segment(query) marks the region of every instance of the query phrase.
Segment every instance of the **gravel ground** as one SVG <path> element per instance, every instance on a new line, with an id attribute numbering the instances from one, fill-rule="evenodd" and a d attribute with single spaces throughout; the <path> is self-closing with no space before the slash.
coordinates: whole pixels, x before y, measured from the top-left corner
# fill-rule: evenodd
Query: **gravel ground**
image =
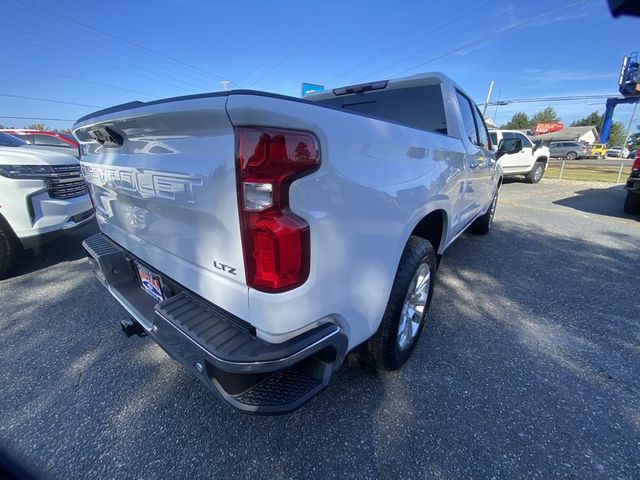
<path id="1" fill-rule="evenodd" d="M 622 213 L 624 192 L 620 187 L 544 180 L 539 186 L 510 181 L 503 187 L 493 231 L 488 236 L 463 235 L 445 254 L 427 329 L 411 361 L 397 373 L 381 373 L 351 361 L 338 372 L 328 390 L 294 414 L 277 417 L 244 416 L 211 397 L 204 387 L 146 338 L 125 338 L 117 325 L 124 312 L 91 275 L 79 244 L 94 226 L 52 243 L 41 256 L 25 258 L 13 276 L 0 282 L 0 442 L 42 476 L 53 478 L 423 478 L 427 476 L 447 478 L 638 478 L 640 470 L 640 312 L 637 281 L 640 262 L 640 221 Z"/>

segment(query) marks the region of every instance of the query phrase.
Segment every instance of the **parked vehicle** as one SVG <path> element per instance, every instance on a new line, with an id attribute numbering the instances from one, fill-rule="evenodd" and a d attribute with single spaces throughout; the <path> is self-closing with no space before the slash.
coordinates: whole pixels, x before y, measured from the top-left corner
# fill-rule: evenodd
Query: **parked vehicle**
<path id="1" fill-rule="evenodd" d="M 640 214 L 640 149 L 637 149 L 635 159 L 632 165 L 631 171 L 625 185 L 627 192 L 624 205 L 624 209 L 625 213 L 636 215 Z"/>
<path id="2" fill-rule="evenodd" d="M 531 141 L 528 136 L 517 130 L 507 130 L 491 129 L 490 134 L 492 142 L 496 147 L 502 139 L 507 139 L 516 138 L 521 140 L 523 147 L 520 152 L 513 154 L 502 155 L 498 161 L 503 170 L 505 176 L 521 175 L 525 175 L 525 179 L 530 183 L 538 183 L 542 178 L 546 169 L 550 153 L 548 148 L 543 146 L 538 146 Z"/>
<path id="3" fill-rule="evenodd" d="M 591 148 L 586 142 L 576 141 L 553 141 L 549 143 L 550 156 L 553 158 L 565 158 L 568 160 L 572 160 L 584 158 L 588 158 L 591 153 Z"/>
<path id="4" fill-rule="evenodd" d="M 635 159 L 637 155 L 637 151 L 630 151 L 627 156 L 626 158 L 629 159 Z"/>
<path id="5" fill-rule="evenodd" d="M 606 144 L 600 144 L 596 143 L 591 145 L 591 156 L 600 159 L 600 158 L 604 158 L 606 156 L 607 148 Z"/>
<path id="6" fill-rule="evenodd" d="M 78 142 L 71 134 L 59 132 L 54 132 L 34 130 L 24 129 L 3 129 L 2 131 L 18 138 L 31 145 L 34 145 L 41 149 L 75 156 L 79 158 Z"/>
<path id="7" fill-rule="evenodd" d="M 609 149 L 608 150 L 606 154 L 607 159 L 608 158 L 626 158 L 629 152 L 626 148 L 624 148 L 616 146 Z"/>
<path id="8" fill-rule="evenodd" d="M 0 277 L 7 272 L 15 260 L 20 249 L 33 249 L 60 235 L 88 222 L 94 217 L 91 201 L 87 192 L 87 186 L 80 174 L 80 167 L 77 159 L 71 156 L 36 149 L 24 148 L 24 142 L 0 131 Z"/>
<path id="9" fill-rule="evenodd" d="M 80 118 L 73 130 L 82 145 L 81 165 L 94 201 L 101 233 L 84 241 L 94 273 L 133 318 L 122 322 L 125 333 L 144 331 L 221 398 L 246 413 L 282 413 L 294 410 L 324 389 L 348 352 L 361 345 L 366 357 L 380 369 L 395 370 L 408 360 L 425 325 L 440 256 L 464 230 L 487 234 L 492 224 L 502 177 L 482 115 L 466 92 L 441 73 L 339 88 L 300 99 L 258 92 L 229 91 L 118 106 Z M 523 147 L 520 139 L 504 140 L 497 154 L 514 154 Z"/>

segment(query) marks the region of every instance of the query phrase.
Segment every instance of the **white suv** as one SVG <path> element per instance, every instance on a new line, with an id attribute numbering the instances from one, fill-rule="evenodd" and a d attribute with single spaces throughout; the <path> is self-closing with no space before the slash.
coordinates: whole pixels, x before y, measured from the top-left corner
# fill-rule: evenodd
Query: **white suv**
<path id="1" fill-rule="evenodd" d="M 30 148 L 23 148 L 25 142 L 10 135 L 0 132 L 0 277 L 8 270 L 14 261 L 20 248 L 33 249 L 71 229 L 87 223 L 94 218 L 94 212 L 87 190 L 86 184 L 80 175 L 80 167 L 77 159 L 71 156 Z"/>

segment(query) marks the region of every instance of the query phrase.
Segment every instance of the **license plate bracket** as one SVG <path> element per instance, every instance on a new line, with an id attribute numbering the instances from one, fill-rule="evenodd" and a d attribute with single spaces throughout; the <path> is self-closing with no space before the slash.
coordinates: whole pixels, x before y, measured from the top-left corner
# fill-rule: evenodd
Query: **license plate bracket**
<path id="1" fill-rule="evenodd" d="M 162 286 L 161 277 L 154 273 L 144 266 L 136 262 L 135 264 L 137 273 L 141 288 L 152 297 L 159 302 L 165 299 L 162 292 Z"/>

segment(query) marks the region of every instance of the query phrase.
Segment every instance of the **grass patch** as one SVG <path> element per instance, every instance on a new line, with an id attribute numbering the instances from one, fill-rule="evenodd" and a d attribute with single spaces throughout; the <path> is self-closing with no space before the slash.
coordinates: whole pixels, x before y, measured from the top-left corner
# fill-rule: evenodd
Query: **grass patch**
<path id="1" fill-rule="evenodd" d="M 591 166 L 587 167 L 581 166 L 571 166 L 566 164 L 562 176 L 562 180 L 573 180 L 598 181 L 613 183 L 617 182 L 619 170 L 619 166 Z M 558 179 L 560 175 L 561 166 L 553 166 L 546 168 L 545 177 L 549 179 Z M 620 182 L 624 182 L 630 173 L 630 166 L 624 169 L 620 178 Z"/>

